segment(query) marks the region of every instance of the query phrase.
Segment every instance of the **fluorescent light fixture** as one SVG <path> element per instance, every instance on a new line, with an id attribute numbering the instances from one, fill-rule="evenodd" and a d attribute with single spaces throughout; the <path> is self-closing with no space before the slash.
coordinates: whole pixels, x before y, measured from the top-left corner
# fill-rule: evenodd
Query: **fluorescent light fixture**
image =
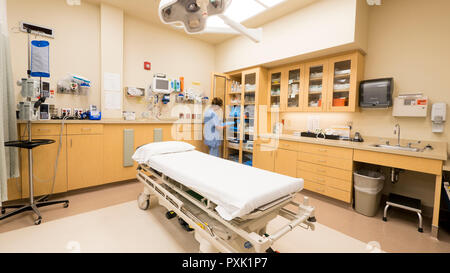
<path id="1" fill-rule="evenodd" d="M 78 6 L 81 5 L 81 0 L 66 0 L 66 3 L 71 6 L 76 6 L 74 5 Z"/>

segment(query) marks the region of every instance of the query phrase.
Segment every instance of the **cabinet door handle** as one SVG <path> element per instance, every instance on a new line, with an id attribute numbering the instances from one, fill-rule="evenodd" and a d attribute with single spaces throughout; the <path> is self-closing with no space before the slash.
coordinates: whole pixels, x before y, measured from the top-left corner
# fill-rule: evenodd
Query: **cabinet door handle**
<path id="1" fill-rule="evenodd" d="M 320 152 L 327 152 L 329 150 L 325 149 L 319 149 Z"/>
<path id="2" fill-rule="evenodd" d="M 39 132 L 50 132 L 50 129 L 38 129 Z"/>
<path id="3" fill-rule="evenodd" d="M 72 148 L 73 144 L 73 140 L 71 138 L 70 140 L 70 148 Z"/>
<path id="4" fill-rule="evenodd" d="M 318 162 L 322 163 L 326 163 L 326 160 L 318 160 Z"/>
<path id="5" fill-rule="evenodd" d="M 93 129 L 91 128 L 82 128 L 82 131 L 90 131 Z"/>

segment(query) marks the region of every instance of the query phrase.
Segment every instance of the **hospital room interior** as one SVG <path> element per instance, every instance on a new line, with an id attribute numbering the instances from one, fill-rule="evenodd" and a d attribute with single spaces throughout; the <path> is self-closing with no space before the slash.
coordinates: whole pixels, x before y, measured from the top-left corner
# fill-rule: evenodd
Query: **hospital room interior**
<path id="1" fill-rule="evenodd" d="M 448 158 L 450 131 L 447 109 L 450 102 L 450 35 L 450 0 L 31 0 L 0 0 L 0 253 L 450 253 L 450 162 Z"/>

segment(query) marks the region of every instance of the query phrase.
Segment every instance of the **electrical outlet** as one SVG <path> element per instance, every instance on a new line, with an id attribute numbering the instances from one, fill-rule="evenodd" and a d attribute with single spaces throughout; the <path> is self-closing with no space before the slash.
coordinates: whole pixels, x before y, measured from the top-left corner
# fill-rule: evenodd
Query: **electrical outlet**
<path id="1" fill-rule="evenodd" d="M 79 108 L 74 108 L 73 112 L 74 116 L 74 117 L 81 118 L 81 114 L 83 113 L 83 109 Z"/>

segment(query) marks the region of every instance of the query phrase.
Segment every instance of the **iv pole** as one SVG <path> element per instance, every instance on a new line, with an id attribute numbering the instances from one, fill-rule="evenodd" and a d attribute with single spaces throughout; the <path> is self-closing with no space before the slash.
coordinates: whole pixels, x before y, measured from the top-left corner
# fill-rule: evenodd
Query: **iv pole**
<path id="1" fill-rule="evenodd" d="M 18 141 L 6 142 L 4 146 L 28 149 L 28 163 L 29 185 L 29 205 L 10 205 L 1 207 L 1 212 L 0 221 L 18 214 L 28 211 L 32 211 L 39 217 L 34 221 L 35 225 L 41 225 L 42 217 L 38 208 L 58 204 L 63 204 L 66 209 L 69 205 L 69 200 L 55 201 L 48 201 L 46 197 L 39 201 L 35 202 L 34 197 L 33 165 L 33 156 L 32 149 L 33 149 L 42 145 L 48 145 L 56 142 L 53 140 L 37 139 L 33 141 L 31 127 L 32 125 L 31 118 L 28 118 L 27 123 L 28 141 Z M 30 38 L 31 30 L 27 28 L 28 42 L 28 67 L 27 74 L 29 80 L 31 77 L 31 57 Z M 17 209 L 7 214 L 6 213 L 6 209 Z M 32 98 L 28 96 L 26 100 L 31 103 Z M 30 111 L 32 112 L 35 110 L 35 106 L 31 106 Z M 30 117 L 34 115 L 31 112 Z"/>

